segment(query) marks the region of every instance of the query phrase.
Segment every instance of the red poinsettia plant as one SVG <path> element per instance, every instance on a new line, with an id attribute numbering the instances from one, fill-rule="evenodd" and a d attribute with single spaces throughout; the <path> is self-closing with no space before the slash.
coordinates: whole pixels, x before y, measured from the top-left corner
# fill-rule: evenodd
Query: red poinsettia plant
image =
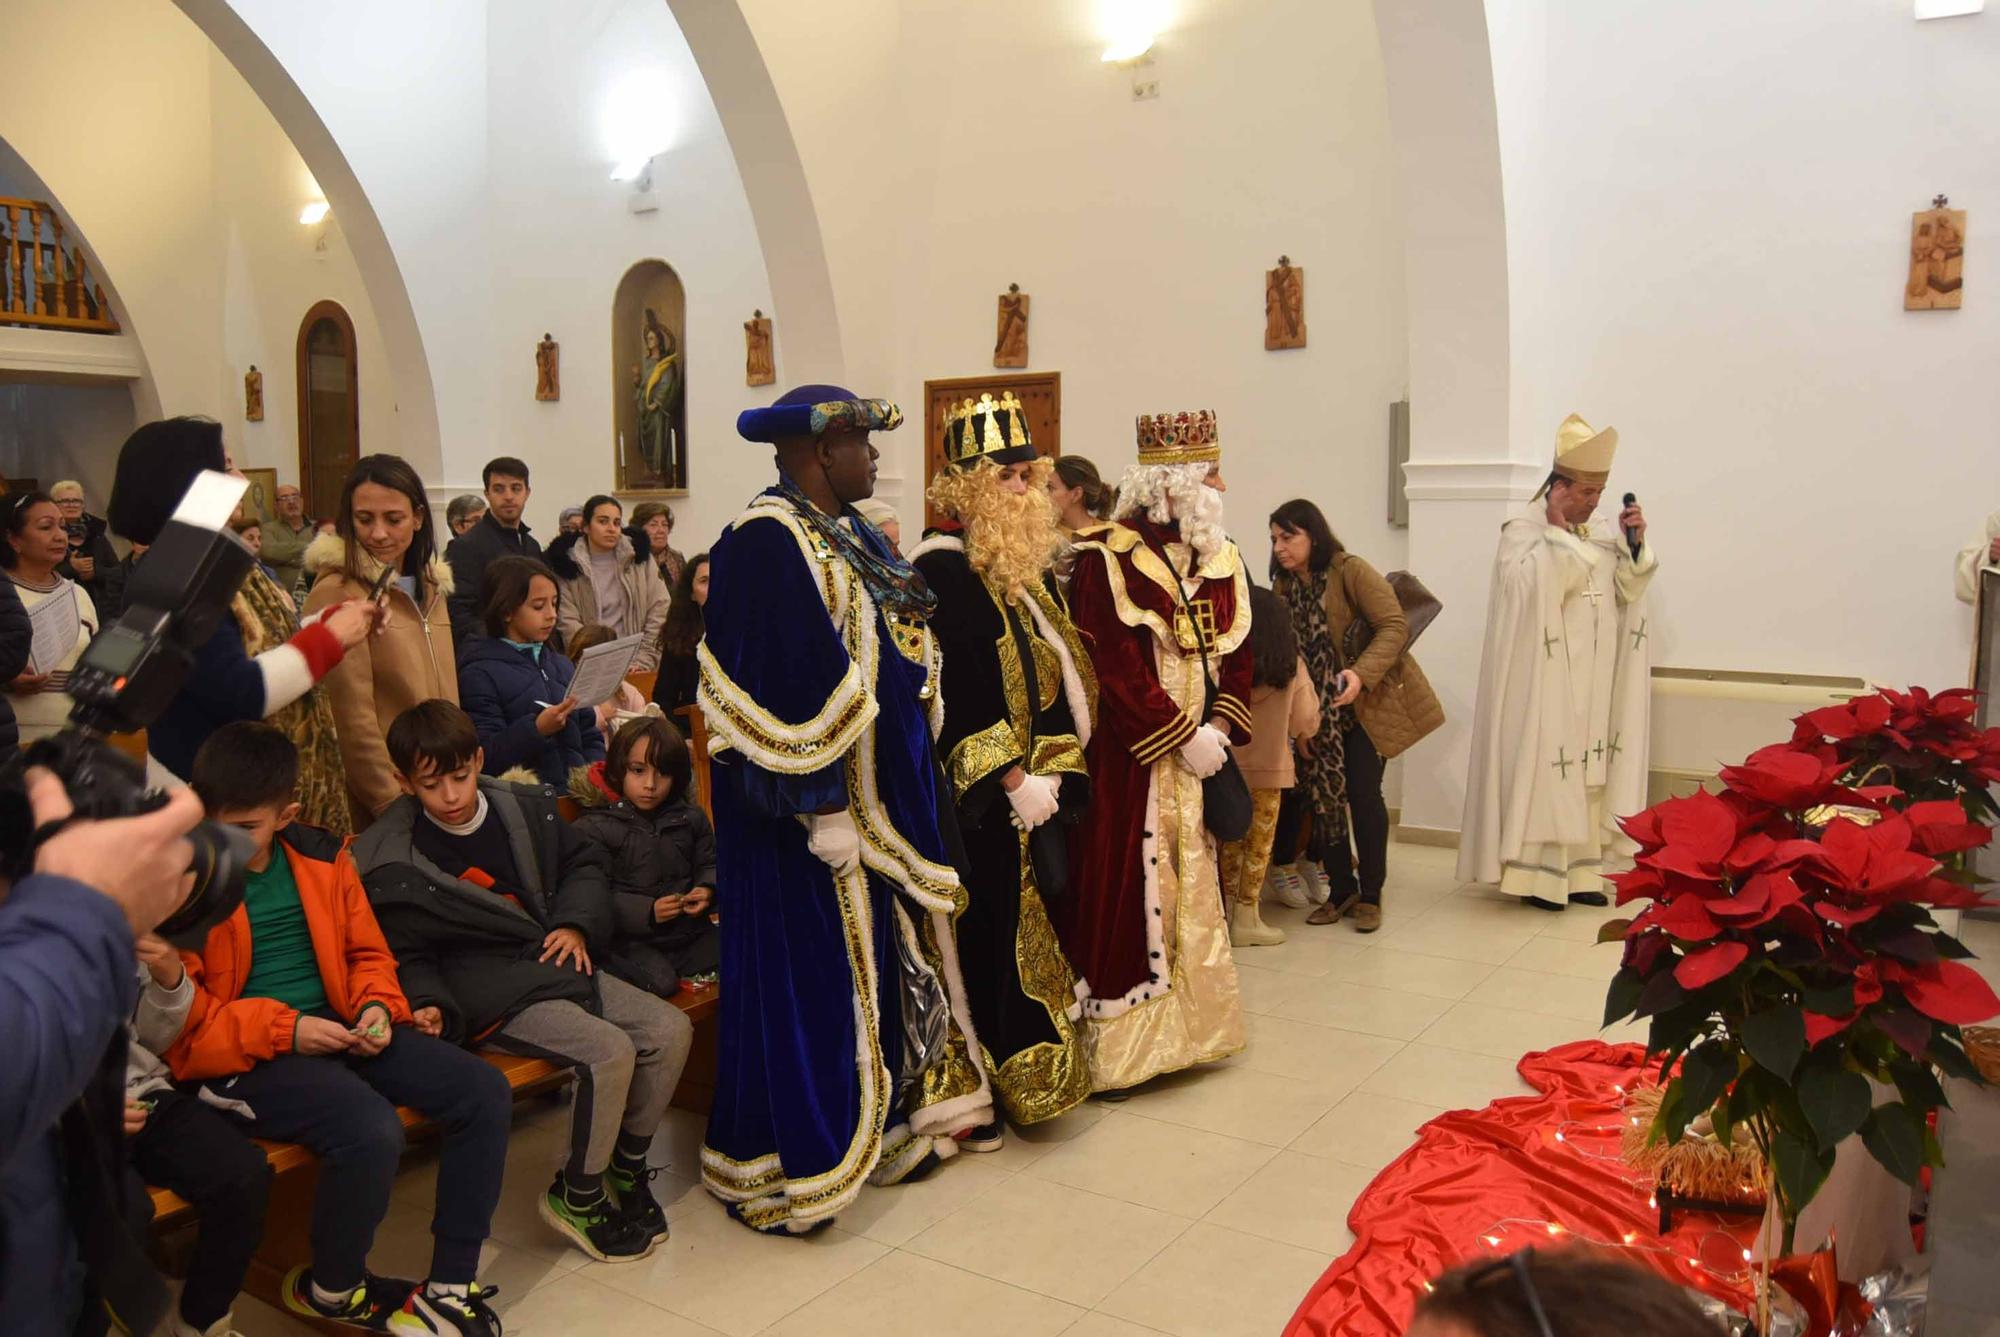
<path id="1" fill-rule="evenodd" d="M 2000 997 L 1962 960 L 1971 954 L 1930 912 L 1983 904 L 1960 856 L 1988 842 L 1994 809 L 1986 787 L 2000 780 L 2000 731 L 1974 728 L 1971 692 L 1875 694 L 1799 717 L 1793 741 L 1762 749 L 1720 775 L 1721 789 L 1664 802 L 1622 822 L 1638 849 L 1632 871 L 1614 875 L 1620 905 L 1644 904 L 1638 915 L 1605 924 L 1600 940 L 1623 939 L 1624 954 L 1607 999 L 1606 1025 L 1633 1016 L 1650 1019 L 1648 1046 L 1667 1081 L 1652 1134 L 1673 1143 L 1703 1114 L 1726 1145 L 1738 1125 L 1747 1128 L 1769 1165 L 1788 1254 L 1796 1216 L 1827 1178 L 1838 1143 L 1858 1133 L 1874 1158 L 1907 1183 L 1942 1159 L 1927 1117 L 1946 1100 L 1936 1073 L 1979 1080 L 1963 1049 L 1960 1028 L 2000 1014 Z M 1877 1082 L 1898 1097 L 1877 1105 Z"/>

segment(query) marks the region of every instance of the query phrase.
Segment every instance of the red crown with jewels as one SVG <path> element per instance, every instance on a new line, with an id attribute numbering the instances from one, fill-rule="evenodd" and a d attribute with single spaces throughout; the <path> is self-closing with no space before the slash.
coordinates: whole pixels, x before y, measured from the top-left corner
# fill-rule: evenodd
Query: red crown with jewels
<path id="1" fill-rule="evenodd" d="M 1220 462 L 1220 447 L 1216 418 L 1212 409 L 1155 415 L 1142 415 L 1137 418 L 1137 440 L 1138 462 L 1142 465 L 1163 465 Z"/>

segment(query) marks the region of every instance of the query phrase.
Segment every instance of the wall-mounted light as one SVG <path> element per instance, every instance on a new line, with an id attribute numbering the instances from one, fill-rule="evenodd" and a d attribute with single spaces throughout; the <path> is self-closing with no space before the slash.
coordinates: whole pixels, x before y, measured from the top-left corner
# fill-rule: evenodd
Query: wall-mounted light
<path id="1" fill-rule="evenodd" d="M 1985 0 L 1915 0 L 1914 13 L 1918 21 L 1976 14 L 1983 11 Z"/>
<path id="2" fill-rule="evenodd" d="M 1170 18 L 1169 0 L 1098 0 L 1098 29 L 1106 45 L 1100 58 L 1104 63 L 1133 64 L 1145 59 Z"/>
<path id="3" fill-rule="evenodd" d="M 645 189 L 649 184 L 652 159 L 648 157 L 616 163 L 610 173 L 610 179 L 616 182 L 624 182 L 635 183 L 635 189 Z"/>
<path id="4" fill-rule="evenodd" d="M 318 224 L 326 219 L 330 211 L 330 207 L 328 203 L 322 200 L 309 203 L 301 211 L 298 220 L 300 224 L 309 226 Z"/>

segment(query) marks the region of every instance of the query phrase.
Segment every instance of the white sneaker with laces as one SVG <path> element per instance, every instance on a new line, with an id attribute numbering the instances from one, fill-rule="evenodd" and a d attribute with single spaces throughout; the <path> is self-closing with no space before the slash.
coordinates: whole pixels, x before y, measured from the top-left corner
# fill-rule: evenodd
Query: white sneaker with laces
<path id="1" fill-rule="evenodd" d="M 1310 860 L 1302 860 L 1304 889 L 1312 904 L 1317 905 L 1326 903 L 1330 897 L 1331 889 L 1323 868 Z"/>
<path id="2" fill-rule="evenodd" d="M 1306 884 L 1294 865 L 1273 865 L 1267 876 L 1267 885 L 1280 903 L 1293 909 L 1306 909 L 1311 905 Z"/>

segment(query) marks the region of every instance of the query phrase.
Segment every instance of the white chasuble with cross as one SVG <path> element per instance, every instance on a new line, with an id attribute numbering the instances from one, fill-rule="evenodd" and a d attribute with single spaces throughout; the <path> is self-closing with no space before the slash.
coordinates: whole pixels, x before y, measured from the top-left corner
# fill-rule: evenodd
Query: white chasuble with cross
<path id="1" fill-rule="evenodd" d="M 1616 820 L 1645 806 L 1652 635 L 1644 596 L 1657 564 L 1649 544 L 1635 560 L 1615 521 L 1596 520 L 1573 531 L 1547 524 L 1540 502 L 1530 513 L 1503 526 L 1491 590 L 1457 868 L 1463 880 L 1500 884 L 1508 893 L 1561 902 L 1568 893 L 1602 890 L 1605 851 L 1628 848 Z"/>

